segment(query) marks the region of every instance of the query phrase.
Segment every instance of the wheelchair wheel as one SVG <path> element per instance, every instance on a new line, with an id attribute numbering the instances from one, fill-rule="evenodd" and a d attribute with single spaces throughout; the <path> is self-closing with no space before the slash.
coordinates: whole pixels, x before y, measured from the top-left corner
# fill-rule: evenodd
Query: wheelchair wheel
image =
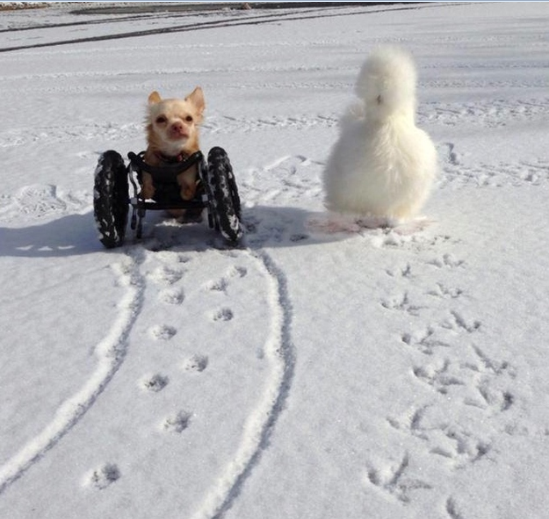
<path id="1" fill-rule="evenodd" d="M 241 216 L 241 206 L 236 183 L 232 168 L 227 154 L 221 147 L 213 147 L 208 154 L 208 161 L 206 170 L 209 194 L 211 198 L 210 205 L 212 209 L 216 229 L 219 230 L 223 237 L 230 242 L 236 242 L 242 237 L 243 233 L 240 220 Z"/>
<path id="2" fill-rule="evenodd" d="M 125 237 L 129 207 L 128 184 L 128 176 L 122 156 L 115 151 L 111 150 L 104 153 L 100 156 L 95 172 L 94 193 L 94 215 L 97 228 L 100 234 L 99 240 L 107 248 L 112 248 L 122 245 Z"/>

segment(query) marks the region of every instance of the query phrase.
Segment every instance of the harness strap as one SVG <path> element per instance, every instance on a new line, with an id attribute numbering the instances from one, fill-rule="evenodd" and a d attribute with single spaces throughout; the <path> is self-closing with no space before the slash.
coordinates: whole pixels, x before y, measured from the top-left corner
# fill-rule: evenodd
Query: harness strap
<path id="1" fill-rule="evenodd" d="M 200 162 L 203 160 L 203 155 L 199 150 L 182 161 L 177 163 L 160 166 L 152 166 L 144 162 L 141 154 L 138 155 L 132 152 L 127 154 L 133 168 L 138 171 L 144 171 L 151 174 L 154 180 L 165 183 L 176 182 L 176 178 L 179 174 Z"/>

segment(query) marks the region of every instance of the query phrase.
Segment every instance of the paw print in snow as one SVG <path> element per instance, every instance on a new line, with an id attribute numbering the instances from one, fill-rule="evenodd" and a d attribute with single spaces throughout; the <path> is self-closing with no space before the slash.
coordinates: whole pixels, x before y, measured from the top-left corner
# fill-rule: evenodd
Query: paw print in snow
<path id="1" fill-rule="evenodd" d="M 214 312 L 212 317 L 214 321 L 228 321 L 232 320 L 234 316 L 233 312 L 230 308 L 224 307 Z"/>
<path id="2" fill-rule="evenodd" d="M 194 355 L 184 361 L 182 366 L 184 370 L 192 372 L 202 372 L 207 368 L 209 361 L 207 356 L 199 355 Z"/>
<path id="3" fill-rule="evenodd" d="M 159 392 L 164 389 L 167 385 L 169 381 L 168 377 L 160 374 L 156 374 L 151 376 L 147 376 L 142 379 L 141 384 L 145 389 L 151 392 Z"/>
<path id="4" fill-rule="evenodd" d="M 166 341 L 171 339 L 177 332 L 177 331 L 174 327 L 166 325 L 156 325 L 150 328 L 149 332 L 152 337 L 157 340 L 162 340 Z"/>
<path id="5" fill-rule="evenodd" d="M 181 433 L 188 428 L 191 417 L 190 413 L 183 411 L 177 413 L 166 418 L 163 423 L 163 429 L 167 431 L 180 434 Z"/>
<path id="6" fill-rule="evenodd" d="M 184 292 L 180 289 L 168 289 L 163 291 L 159 295 L 159 299 L 166 304 L 177 305 L 181 304 L 184 300 Z"/>
<path id="7" fill-rule="evenodd" d="M 119 479 L 121 475 L 118 466 L 111 463 L 107 463 L 99 468 L 93 471 L 89 477 L 89 484 L 96 488 L 100 490 L 104 490 Z"/>

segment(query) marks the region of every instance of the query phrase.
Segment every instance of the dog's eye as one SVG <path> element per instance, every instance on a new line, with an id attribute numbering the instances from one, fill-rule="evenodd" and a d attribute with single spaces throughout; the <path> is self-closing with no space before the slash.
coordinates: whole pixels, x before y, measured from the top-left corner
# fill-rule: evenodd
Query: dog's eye
<path id="1" fill-rule="evenodd" d="M 193 122 L 193 117 L 191 115 L 187 115 L 185 118 L 185 121 L 191 123 Z"/>
<path id="2" fill-rule="evenodd" d="M 158 124 L 163 124 L 167 122 L 167 118 L 165 116 L 161 115 L 162 116 L 158 116 L 155 121 Z"/>

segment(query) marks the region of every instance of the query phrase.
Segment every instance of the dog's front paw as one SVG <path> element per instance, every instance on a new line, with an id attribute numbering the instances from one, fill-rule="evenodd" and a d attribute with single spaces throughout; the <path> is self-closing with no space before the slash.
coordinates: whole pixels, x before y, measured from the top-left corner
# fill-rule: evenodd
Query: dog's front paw
<path id="1" fill-rule="evenodd" d="M 152 185 L 144 184 L 142 187 L 140 194 L 140 197 L 145 200 L 148 199 L 152 199 L 154 195 L 155 191 L 154 186 Z"/>
<path id="2" fill-rule="evenodd" d="M 188 201 L 193 199 L 195 195 L 196 191 L 196 185 L 189 185 L 183 184 L 180 191 L 180 195 L 182 199 Z"/>
<path id="3" fill-rule="evenodd" d="M 143 172 L 141 182 L 141 186 L 140 197 L 145 200 L 153 198 L 155 191 L 152 176 L 147 172 Z"/>

